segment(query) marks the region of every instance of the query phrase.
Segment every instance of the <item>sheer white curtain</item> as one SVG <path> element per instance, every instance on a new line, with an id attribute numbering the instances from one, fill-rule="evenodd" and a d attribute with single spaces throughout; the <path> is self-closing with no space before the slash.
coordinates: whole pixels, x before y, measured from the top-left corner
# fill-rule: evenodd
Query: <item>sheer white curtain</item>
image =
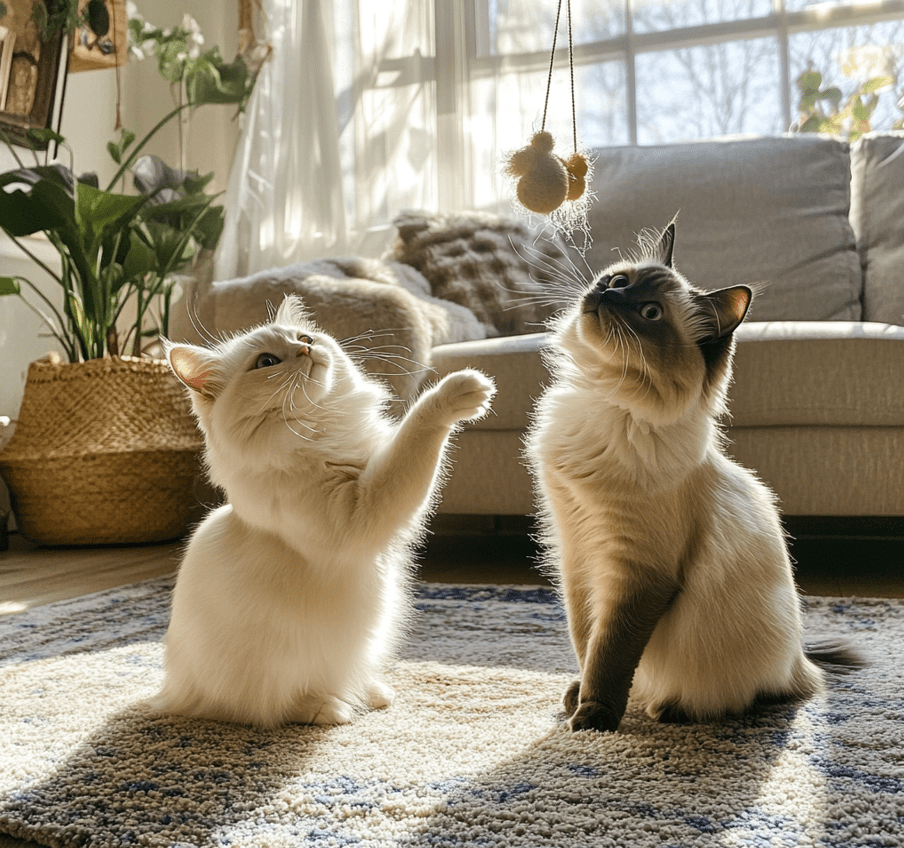
<path id="1" fill-rule="evenodd" d="M 443 62 L 455 64 L 457 37 L 444 21 L 435 20 L 433 0 L 263 0 L 264 32 L 274 51 L 262 70 L 248 109 L 226 192 L 226 226 L 216 258 L 215 278 L 225 279 L 320 256 L 354 254 L 377 255 L 388 242 L 390 220 L 405 208 L 439 209 L 441 200 L 461 208 L 469 206 L 469 180 L 465 178 L 460 96 L 455 69 L 441 75 L 446 82 L 437 91 L 436 33 L 448 58 Z M 437 7 L 454 11 L 460 0 L 444 1 Z"/>

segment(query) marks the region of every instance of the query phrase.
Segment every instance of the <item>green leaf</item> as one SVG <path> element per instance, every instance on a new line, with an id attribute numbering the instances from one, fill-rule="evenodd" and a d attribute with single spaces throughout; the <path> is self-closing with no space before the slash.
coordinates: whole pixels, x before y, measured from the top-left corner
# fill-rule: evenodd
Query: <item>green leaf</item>
<path id="1" fill-rule="evenodd" d="M 117 263 L 113 262 L 105 265 L 100 269 L 100 283 L 106 295 L 103 299 L 103 305 L 104 309 L 103 314 L 105 325 L 112 322 L 112 299 L 111 295 L 120 291 L 126 282 L 125 274 L 123 266 Z"/>
<path id="2" fill-rule="evenodd" d="M 194 105 L 211 104 L 240 104 L 244 102 L 249 90 L 250 76 L 244 61 L 240 57 L 231 63 L 220 63 L 197 61 L 185 79 L 186 91 L 189 99 Z"/>
<path id="3" fill-rule="evenodd" d="M 189 239 L 187 243 L 183 232 L 169 225 L 156 221 L 147 221 L 146 230 L 150 240 L 150 245 L 157 259 L 157 268 L 177 270 L 185 265 L 194 256 L 194 250 Z"/>
<path id="4" fill-rule="evenodd" d="M 0 296 L 13 295 L 21 295 L 21 288 L 18 279 L 14 277 L 0 277 Z"/>
<path id="5" fill-rule="evenodd" d="M 79 297 L 71 291 L 67 293 L 66 302 L 67 312 L 72 322 L 77 334 L 82 341 L 84 347 L 89 353 L 93 350 L 94 344 L 94 333 L 92 328 L 92 324 L 88 321 L 83 304 Z"/>
<path id="6" fill-rule="evenodd" d="M 107 143 L 107 150 L 111 157 L 117 164 L 121 164 L 124 153 L 136 139 L 136 134 L 124 128 L 122 128 L 119 141 L 115 143 L 111 141 Z"/>
<path id="7" fill-rule="evenodd" d="M 88 185 L 80 184 L 77 191 L 76 219 L 86 249 L 91 253 L 96 251 L 104 237 L 110 232 L 115 233 L 137 216 L 140 209 L 146 202 L 146 197 L 118 194 L 94 188 Z"/>
<path id="8" fill-rule="evenodd" d="M 870 119 L 878 103 L 877 98 L 872 98 L 865 103 L 858 97 L 852 107 L 852 114 L 855 120 L 859 122 L 869 122 Z"/>
<path id="9" fill-rule="evenodd" d="M 803 73 L 798 77 L 797 84 L 800 90 L 807 93 L 813 93 L 818 92 L 822 82 L 822 74 L 816 71 L 808 71 Z"/>
<path id="10" fill-rule="evenodd" d="M 55 142 L 59 144 L 65 143 L 65 137 L 49 128 L 40 128 L 34 127 L 28 129 L 26 135 L 28 139 L 34 143 L 41 143 L 45 144 L 51 142 Z"/>
<path id="11" fill-rule="evenodd" d="M 814 115 L 809 117 L 801 126 L 799 132 L 820 132 L 821 120 L 819 117 Z"/>
<path id="12" fill-rule="evenodd" d="M 10 192 L 0 191 L 2 198 L 0 205 L 0 227 L 13 238 L 31 235 L 37 232 L 58 229 L 74 224 L 73 200 L 70 194 L 53 179 L 40 178 L 26 191 L 19 189 Z M 4 174 L 0 179 L 0 189 L 5 184 L 15 184 L 18 180 L 3 180 L 11 174 Z"/>
<path id="13" fill-rule="evenodd" d="M 893 86 L 896 83 L 894 77 L 886 75 L 884 76 L 876 77 L 864 83 L 861 88 L 861 92 L 868 93 L 874 92 L 880 89 Z"/>
<path id="14" fill-rule="evenodd" d="M 141 239 L 136 231 L 130 234 L 129 248 L 123 264 L 124 280 L 131 281 L 142 280 L 147 274 L 157 269 L 157 256 L 150 246 Z"/>
<path id="15" fill-rule="evenodd" d="M 187 54 L 187 44 L 184 38 L 174 37 L 166 43 L 161 43 L 157 51 L 158 67 L 162 77 L 173 84 L 181 81 L 185 73 L 186 60 L 179 57 Z"/>
<path id="16" fill-rule="evenodd" d="M 212 250 L 216 248 L 223 231 L 225 220 L 225 212 L 223 206 L 217 205 L 209 208 L 195 224 L 195 237 L 202 248 Z"/>

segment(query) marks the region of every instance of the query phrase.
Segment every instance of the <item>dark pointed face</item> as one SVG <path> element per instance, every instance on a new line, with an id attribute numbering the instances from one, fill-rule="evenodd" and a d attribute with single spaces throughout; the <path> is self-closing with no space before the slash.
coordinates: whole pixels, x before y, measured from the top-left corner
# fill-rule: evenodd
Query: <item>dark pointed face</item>
<path id="1" fill-rule="evenodd" d="M 622 327 L 626 331 L 647 340 L 649 344 L 660 348 L 687 344 L 689 340 L 684 330 L 687 316 L 687 285 L 669 268 L 658 265 L 616 267 L 602 274 L 595 282 L 594 287 L 583 296 L 582 312 L 595 316 L 603 327 Z"/>
<path id="2" fill-rule="evenodd" d="M 655 244 L 646 243 L 647 258 L 637 262 L 619 262 L 600 274 L 582 296 L 570 327 L 561 338 L 577 364 L 608 385 L 626 407 L 640 407 L 653 419 L 669 418 L 671 413 L 685 409 L 695 400 L 710 403 L 726 386 L 733 344 L 731 335 L 746 314 L 752 292 L 743 286 L 707 293 L 695 288 L 671 266 L 675 226 L 670 225 Z"/>

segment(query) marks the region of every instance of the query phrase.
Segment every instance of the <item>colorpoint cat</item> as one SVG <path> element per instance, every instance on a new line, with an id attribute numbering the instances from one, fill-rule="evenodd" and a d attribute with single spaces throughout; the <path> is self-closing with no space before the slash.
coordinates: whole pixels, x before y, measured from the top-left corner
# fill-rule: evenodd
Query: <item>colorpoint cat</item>
<path id="1" fill-rule="evenodd" d="M 563 594 L 581 677 L 566 690 L 564 702 L 572 729 L 616 730 L 632 692 L 652 717 L 667 721 L 704 720 L 743 712 L 759 702 L 807 697 L 823 689 L 826 667 L 840 670 L 860 662 L 852 652 L 831 643 L 803 647 L 801 608 L 775 497 L 765 484 L 726 455 L 719 419 L 724 413 L 735 343 L 732 335 L 747 313 L 753 291 L 742 285 L 708 293 L 695 288 L 673 267 L 674 222 L 657 238 L 643 238 L 637 260 L 617 262 L 584 286 L 553 323 L 553 344 L 546 356 L 553 380 L 538 402 L 526 442 L 526 459 L 534 477 L 547 566 Z"/>

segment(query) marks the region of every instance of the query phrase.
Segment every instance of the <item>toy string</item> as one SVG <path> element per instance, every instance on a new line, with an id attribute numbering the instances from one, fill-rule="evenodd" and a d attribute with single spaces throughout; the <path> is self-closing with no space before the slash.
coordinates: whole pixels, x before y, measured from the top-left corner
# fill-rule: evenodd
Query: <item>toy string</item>
<path id="1" fill-rule="evenodd" d="M 573 42 L 573 37 L 571 7 L 571 0 L 566 0 L 566 9 L 568 28 L 568 45 L 572 114 L 573 140 L 574 151 L 577 152 L 576 107 L 574 77 Z M 541 126 L 541 131 L 545 131 L 545 125 L 551 90 L 551 85 L 557 39 L 562 7 L 562 0 L 559 0 L 558 4 L 551 51 L 548 75 L 547 87 Z"/>

